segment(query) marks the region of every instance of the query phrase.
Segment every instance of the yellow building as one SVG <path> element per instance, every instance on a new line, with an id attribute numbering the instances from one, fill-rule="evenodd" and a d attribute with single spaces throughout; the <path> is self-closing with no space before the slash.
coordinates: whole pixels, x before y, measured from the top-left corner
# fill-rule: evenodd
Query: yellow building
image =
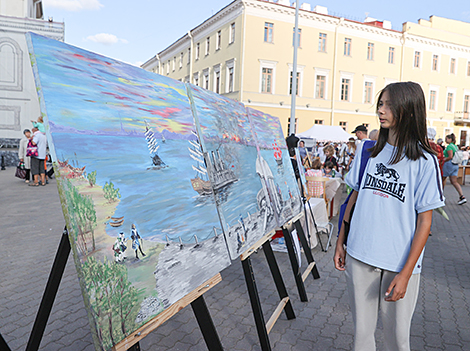
<path id="1" fill-rule="evenodd" d="M 356 125 L 365 124 L 369 129 L 380 128 L 375 112 L 375 100 L 380 89 L 392 82 L 412 80 L 420 83 L 426 95 L 429 125 L 436 128 L 438 138 L 453 132 L 461 144 L 469 144 L 470 104 L 470 24 L 434 16 L 416 23 L 405 22 L 402 31 L 391 30 L 391 22 L 367 18 L 363 23 L 329 15 L 327 8 L 319 6 L 311 9 L 310 4 L 302 4 L 299 16 L 298 84 L 296 104 L 296 132 L 303 132 L 314 124 L 339 125 L 350 133 Z M 286 0 L 276 2 L 257 0 L 235 0 L 142 65 L 145 69 L 183 81 L 189 82 L 240 101 L 247 105 L 279 117 L 284 131 L 288 131 L 290 112 L 295 8 Z"/>

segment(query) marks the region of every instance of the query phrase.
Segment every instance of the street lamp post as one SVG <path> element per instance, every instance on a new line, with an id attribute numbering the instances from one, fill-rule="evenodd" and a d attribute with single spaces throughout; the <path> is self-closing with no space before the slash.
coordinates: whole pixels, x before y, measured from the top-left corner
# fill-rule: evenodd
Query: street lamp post
<path id="1" fill-rule="evenodd" d="M 296 130 L 295 121 L 296 97 L 297 93 L 297 54 L 299 43 L 298 23 L 299 11 L 299 0 L 296 0 L 295 22 L 294 33 L 294 44 L 293 67 L 292 77 L 291 100 L 291 109 L 290 122 L 289 135 L 295 134 Z"/>

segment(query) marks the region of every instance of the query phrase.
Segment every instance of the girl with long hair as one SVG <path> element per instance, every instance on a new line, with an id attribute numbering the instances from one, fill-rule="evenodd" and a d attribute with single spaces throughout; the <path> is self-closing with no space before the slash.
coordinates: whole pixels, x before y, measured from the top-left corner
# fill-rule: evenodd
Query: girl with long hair
<path id="1" fill-rule="evenodd" d="M 350 226 L 346 249 L 344 226 L 342 224 L 336 245 L 334 264 L 338 270 L 345 271 L 355 329 L 354 350 L 375 350 L 374 336 L 379 310 L 383 321 L 385 350 L 410 351 L 410 334 L 411 320 L 416 305 L 424 247 L 430 232 L 433 209 L 445 206 L 438 162 L 427 138 L 425 98 L 420 85 L 412 82 L 401 82 L 387 85 L 379 95 L 376 108 L 381 127 L 377 142 L 372 148 L 360 183 L 360 162 L 354 162 L 344 181 L 354 190 L 343 218 L 350 218 L 351 208 L 355 204 L 354 212 L 349 222 Z M 358 147 L 356 155 L 362 155 L 363 142 Z"/>

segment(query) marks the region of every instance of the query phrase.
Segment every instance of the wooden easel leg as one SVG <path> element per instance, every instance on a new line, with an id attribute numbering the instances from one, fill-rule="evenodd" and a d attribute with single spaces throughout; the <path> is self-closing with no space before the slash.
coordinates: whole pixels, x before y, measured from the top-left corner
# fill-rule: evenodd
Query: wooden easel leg
<path id="1" fill-rule="evenodd" d="M 30 336 L 26 349 L 26 351 L 37 351 L 43 336 L 47 323 L 63 274 L 71 248 L 68 236 L 67 228 L 64 228 L 59 246 L 43 296 Z"/>
<path id="2" fill-rule="evenodd" d="M 306 239 L 305 234 L 301 225 L 300 221 L 296 221 L 294 224 L 301 243 L 309 265 L 316 262 L 315 261 L 313 255 Z M 311 271 L 313 275 L 314 279 L 319 279 L 320 277 L 317 266 L 315 265 L 314 265 Z"/>
<path id="3" fill-rule="evenodd" d="M 308 300 L 307 294 L 305 288 L 296 254 L 294 248 L 292 238 L 290 232 L 285 228 L 283 228 L 283 233 L 289 256 L 296 283 L 301 301 L 306 303 Z"/>
<path id="4" fill-rule="evenodd" d="M 271 246 L 269 240 L 263 244 L 263 249 L 276 286 L 279 296 L 281 300 L 288 296 L 287 290 L 283 281 L 279 267 L 276 260 Z M 288 320 L 295 319 L 295 315 L 290 299 L 284 308 Z"/>
<path id="5" fill-rule="evenodd" d="M 254 273 L 253 271 L 250 257 L 248 257 L 241 261 L 244 273 L 251 304 L 252 306 L 255 322 L 258 334 L 260 341 L 261 349 L 264 351 L 270 351 L 271 348 L 267 331 L 266 326 L 264 319 L 260 301 L 255 282 Z"/>
<path id="6" fill-rule="evenodd" d="M 209 351 L 219 351 L 223 350 L 223 348 L 215 327 L 206 304 L 204 299 L 202 295 L 191 303 L 191 306 L 196 317 L 198 324 L 200 328 Z"/>
<path id="7" fill-rule="evenodd" d="M 0 335 L 0 350 L 11 351 L 10 347 L 8 345 L 1 334 Z"/>

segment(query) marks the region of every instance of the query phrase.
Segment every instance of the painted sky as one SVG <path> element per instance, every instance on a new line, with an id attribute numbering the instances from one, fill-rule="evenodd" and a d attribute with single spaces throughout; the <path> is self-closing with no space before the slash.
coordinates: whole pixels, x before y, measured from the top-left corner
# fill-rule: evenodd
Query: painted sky
<path id="1" fill-rule="evenodd" d="M 263 148 L 272 148 L 275 142 L 278 146 L 283 149 L 287 149 L 281 125 L 279 119 L 263 112 L 248 107 L 247 112 L 249 113 L 251 122 L 253 126 L 253 130 L 256 134 L 257 143 Z"/>
<path id="2" fill-rule="evenodd" d="M 183 83 L 143 70 L 139 68 L 56 41 L 32 33 L 31 37 L 41 79 L 41 87 L 46 93 L 47 115 L 56 124 L 82 130 L 111 132 L 123 129 L 128 132 L 133 131 L 144 132 L 146 120 L 155 131 L 165 130 L 182 134 L 189 134 L 193 128 L 193 119 L 185 87 Z M 47 96 L 54 96 L 54 101 L 47 101 Z"/>
<path id="3" fill-rule="evenodd" d="M 66 42 L 133 64 L 140 65 L 181 37 L 189 30 L 197 26 L 231 2 L 230 0 L 207 0 L 201 1 L 187 0 L 171 1 L 137 0 L 132 1 L 120 0 L 43 0 L 45 19 L 52 16 L 54 21 L 65 22 L 65 30 Z M 446 1 L 436 0 L 398 0 L 390 2 L 371 0 L 347 0 L 307 1 L 299 1 L 309 3 L 313 6 L 319 5 L 327 7 L 330 14 L 362 22 L 367 15 L 380 20 L 391 20 L 393 29 L 401 30 L 402 23 L 409 21 L 416 22 L 421 18 L 427 19 L 432 15 L 470 22 L 470 10 L 468 0 L 450 0 Z"/>
<path id="4" fill-rule="evenodd" d="M 215 93 L 193 85 L 190 85 L 203 135 L 206 140 L 221 140 L 219 138 L 249 145 L 254 145 L 254 141 L 249 122 L 244 105 L 234 100 L 227 98 Z"/>

